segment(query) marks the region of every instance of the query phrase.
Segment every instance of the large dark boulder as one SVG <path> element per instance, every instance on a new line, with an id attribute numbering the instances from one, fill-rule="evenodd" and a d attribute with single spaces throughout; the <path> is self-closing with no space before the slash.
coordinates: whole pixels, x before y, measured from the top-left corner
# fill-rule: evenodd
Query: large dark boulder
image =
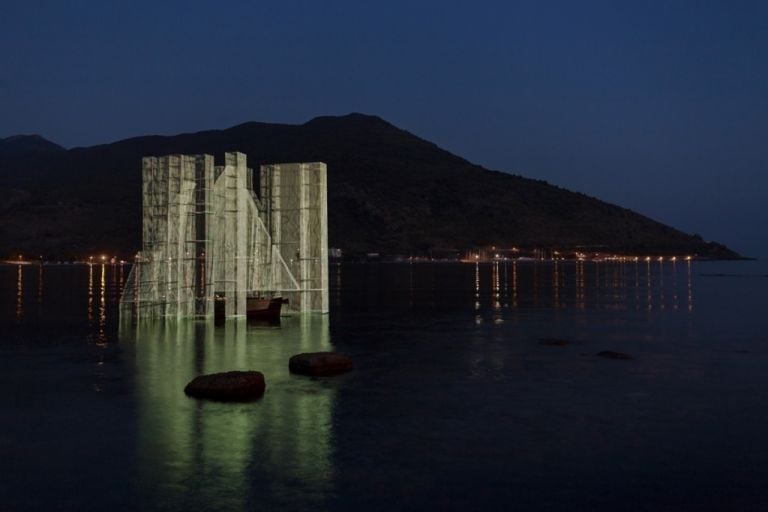
<path id="1" fill-rule="evenodd" d="M 303 353 L 292 356 L 289 361 L 289 368 L 292 373 L 313 376 L 324 376 L 333 375 L 346 372 L 352 370 L 353 366 L 352 360 L 348 356 L 333 352 L 315 352 L 313 353 Z"/>
<path id="2" fill-rule="evenodd" d="M 262 396 L 265 390 L 265 382 L 264 375 L 257 371 L 229 371 L 231 372 L 218 373 L 198 376 L 186 385 L 184 392 L 190 396 L 220 401 L 247 401 L 254 400 Z"/>

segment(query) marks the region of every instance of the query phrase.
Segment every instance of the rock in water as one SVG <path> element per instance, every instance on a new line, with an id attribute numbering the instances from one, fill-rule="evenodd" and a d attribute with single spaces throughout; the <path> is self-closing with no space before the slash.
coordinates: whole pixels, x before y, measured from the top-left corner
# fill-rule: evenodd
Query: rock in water
<path id="1" fill-rule="evenodd" d="M 313 376 L 322 376 L 333 375 L 349 371 L 354 367 L 352 361 L 348 356 L 333 352 L 317 352 L 313 353 L 303 353 L 292 356 L 289 361 L 289 368 L 292 373 Z"/>
<path id="2" fill-rule="evenodd" d="M 227 372 L 198 376 L 185 386 L 184 391 L 187 395 L 199 398 L 203 398 L 220 401 L 247 401 L 254 400 L 262 396 L 265 390 L 265 382 L 264 375 L 257 371 L 231 371 Z"/>
<path id="3" fill-rule="evenodd" d="M 565 346 L 571 344 L 568 340 L 556 338 L 540 338 L 538 341 L 539 344 L 547 346 Z"/>
<path id="4" fill-rule="evenodd" d="M 605 350 L 597 353 L 598 356 L 611 359 L 619 359 L 624 360 L 633 359 L 632 356 L 625 353 L 615 351 Z"/>

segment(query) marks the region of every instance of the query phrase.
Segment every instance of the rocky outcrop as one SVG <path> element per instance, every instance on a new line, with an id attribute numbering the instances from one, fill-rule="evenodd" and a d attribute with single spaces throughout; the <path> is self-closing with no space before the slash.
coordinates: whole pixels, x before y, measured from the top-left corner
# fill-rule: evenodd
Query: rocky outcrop
<path id="1" fill-rule="evenodd" d="M 292 373 L 313 376 L 324 376 L 333 375 L 346 372 L 352 370 L 353 366 L 353 362 L 348 356 L 333 352 L 315 352 L 313 353 L 303 353 L 292 356 L 289 361 L 289 368 Z"/>
<path id="2" fill-rule="evenodd" d="M 262 396 L 265 390 L 265 382 L 264 375 L 257 371 L 229 371 L 231 372 L 218 373 L 198 376 L 186 385 L 184 392 L 190 396 L 220 401 L 247 401 L 254 400 Z"/>

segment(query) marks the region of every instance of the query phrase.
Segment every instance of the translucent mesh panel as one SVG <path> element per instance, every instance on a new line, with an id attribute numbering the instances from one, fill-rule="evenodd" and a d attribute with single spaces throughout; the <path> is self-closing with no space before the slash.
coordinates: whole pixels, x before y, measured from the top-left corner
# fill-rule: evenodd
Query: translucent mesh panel
<path id="1" fill-rule="evenodd" d="M 246 315 L 247 298 L 282 296 L 289 299 L 288 308 L 297 311 L 328 311 L 328 293 L 326 167 L 323 163 L 270 165 L 262 168 L 260 185 L 261 199 L 252 191 L 252 175 L 243 153 L 225 153 L 225 166 L 214 168 L 212 156 L 171 155 L 143 158 L 143 243 L 121 296 L 121 314 L 133 319 L 167 317 L 212 317 L 216 301 L 223 302 L 225 317 Z"/>

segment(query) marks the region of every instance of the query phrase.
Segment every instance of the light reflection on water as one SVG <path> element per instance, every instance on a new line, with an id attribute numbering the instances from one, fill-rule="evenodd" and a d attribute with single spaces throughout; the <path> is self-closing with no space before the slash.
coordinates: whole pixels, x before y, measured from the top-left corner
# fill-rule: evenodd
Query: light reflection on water
<path id="1" fill-rule="evenodd" d="M 768 475 L 751 470 L 768 452 L 761 440 L 768 421 L 763 389 L 766 339 L 756 312 L 766 303 L 764 281 L 737 277 L 703 278 L 700 263 L 641 260 L 637 262 L 548 262 L 506 261 L 466 264 L 344 264 L 331 266 L 331 315 L 284 318 L 279 329 L 233 321 L 219 327 L 191 321 L 118 326 L 116 300 L 126 272 L 119 266 L 104 264 L 64 267 L 31 265 L 0 267 L 0 317 L 4 334 L 0 373 L 19 386 L 0 395 L 0 455 L 20 468 L 0 482 L 0 497 L 7 488 L 17 509 L 58 508 L 78 510 L 113 508 L 181 510 L 200 509 L 395 509 L 407 495 L 416 508 L 479 509 L 495 500 L 561 509 L 573 499 L 584 510 L 616 510 L 649 494 L 660 500 L 670 488 L 688 500 L 718 487 L 722 496 L 748 495 L 768 485 Z M 244 405 L 206 402 L 185 397 L 183 387 L 196 374 L 251 368 L 265 372 L 268 390 L 262 400 Z M 339 378 L 314 380 L 289 374 L 286 361 L 295 353 L 331 349 L 352 353 L 357 370 Z M 626 351 L 636 357 L 631 361 L 607 361 L 594 355 L 605 348 Z M 565 338 L 572 343 L 558 348 L 537 344 L 540 337 Z M 87 490 L 103 498 L 97 505 L 80 496 Z M 744 483 L 722 482 L 723 471 Z M 97 494 L 108 487 L 117 498 Z M 51 487 L 50 496 L 32 490 Z"/>
<path id="2" fill-rule="evenodd" d="M 333 471 L 330 457 L 333 440 L 331 430 L 335 386 L 344 381 L 326 383 L 288 374 L 287 362 L 291 355 L 301 352 L 331 350 L 327 315 L 309 315 L 284 319 L 280 328 L 262 328 L 250 326 L 244 321 L 229 321 L 223 326 L 191 321 L 142 323 L 137 326 L 120 326 L 120 340 L 128 357 L 134 361 L 137 410 L 137 470 L 142 504 L 178 510 L 214 507 L 223 510 L 248 510 L 255 495 L 268 502 L 295 502 L 311 508 L 331 492 Z M 264 373 L 267 386 L 265 396 L 259 401 L 242 404 L 208 402 L 187 398 L 181 390 L 196 375 L 225 371 L 257 369 Z"/>
<path id="3" fill-rule="evenodd" d="M 684 268 L 674 262 L 635 262 L 558 261 L 540 262 L 495 261 L 487 263 L 420 265 L 418 276 L 414 277 L 413 264 L 407 266 L 383 265 L 369 276 L 361 276 L 363 282 L 359 282 L 355 266 L 346 270 L 353 280 L 353 291 L 359 292 L 366 306 L 385 298 L 373 292 L 380 289 L 386 294 L 387 307 L 401 308 L 405 305 L 423 310 L 429 304 L 435 309 L 460 309 L 461 297 L 473 297 L 472 309 L 479 312 L 488 311 L 496 312 L 503 318 L 505 310 L 521 308 L 537 308 L 591 310 L 662 310 L 669 306 L 676 308 L 680 306 L 680 296 L 686 296 L 688 310 L 693 311 L 693 276 L 688 261 Z M 457 289 L 453 287 L 471 272 L 472 288 Z M 399 301 L 397 282 L 407 278 L 407 286 L 399 291 L 409 293 Z M 332 293 L 332 303 L 341 308 L 340 292 Z M 379 281 L 385 279 L 395 286 L 383 288 Z M 436 286 L 429 286 L 428 281 L 437 282 Z M 345 299 L 350 297 L 348 290 Z"/>
<path id="4" fill-rule="evenodd" d="M 331 265 L 331 303 L 337 310 L 375 307 L 398 310 L 406 309 L 459 310 L 469 301 L 479 323 L 485 320 L 503 322 L 512 310 L 534 308 L 589 310 L 663 310 L 668 308 L 693 312 L 695 304 L 694 274 L 691 262 L 658 261 L 619 262 L 575 261 L 501 261 L 467 264 L 381 264 L 365 266 L 364 274 L 359 273 L 357 265 Z M 115 307 L 127 270 L 124 266 L 101 263 L 65 268 L 42 265 L 14 265 L 15 293 L 12 317 L 21 322 L 43 315 L 60 314 L 75 319 L 71 311 L 79 303 L 83 305 L 86 320 L 91 329 L 90 340 L 95 343 L 107 343 L 112 335 L 108 325 L 117 321 Z M 68 274 L 71 300 L 64 304 L 43 305 L 49 286 L 55 297 L 61 294 L 59 288 L 62 274 Z M 33 311 L 26 306 L 35 301 L 39 307 Z M 0 319 L 10 311 L 0 309 Z M 82 300 L 73 296 L 83 290 Z M 44 279 L 54 279 L 44 287 Z M 85 280 L 77 282 L 79 274 Z"/>
<path id="5" fill-rule="evenodd" d="M 17 269 L 16 299 L 16 306 L 15 313 L 17 318 L 21 317 L 24 313 L 23 306 L 23 266 L 18 264 Z"/>

